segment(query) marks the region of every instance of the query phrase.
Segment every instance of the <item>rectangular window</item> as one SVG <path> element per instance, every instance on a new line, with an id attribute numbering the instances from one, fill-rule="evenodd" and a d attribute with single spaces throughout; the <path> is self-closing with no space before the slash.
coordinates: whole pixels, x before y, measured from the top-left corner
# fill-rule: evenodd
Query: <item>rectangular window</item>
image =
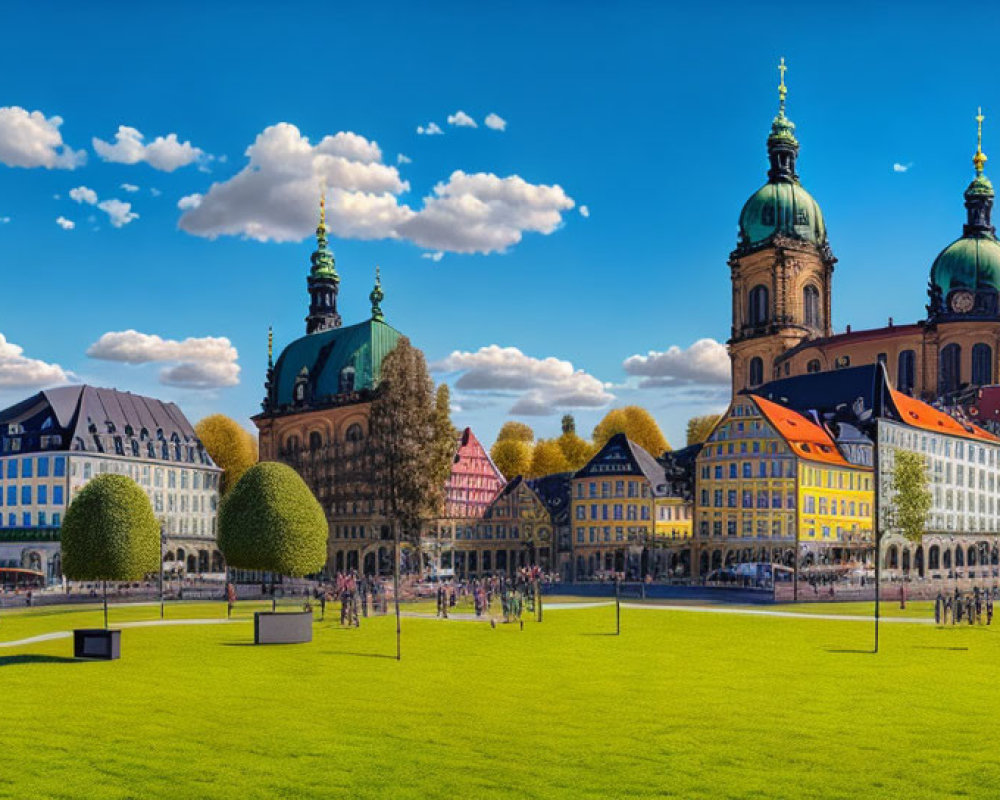
<path id="1" fill-rule="evenodd" d="M 713 494 L 713 503 L 714 507 L 722 507 L 723 493 L 722 489 L 716 489 Z"/>
<path id="2" fill-rule="evenodd" d="M 14 458 L 8 461 L 7 468 L 7 479 L 16 479 L 18 476 L 18 471 L 17 462 Z"/>
<path id="3" fill-rule="evenodd" d="M 781 492 L 773 491 L 771 498 L 771 507 L 779 510 L 782 506 L 782 497 Z"/>
<path id="4" fill-rule="evenodd" d="M 718 480 L 723 478 L 723 469 L 722 465 L 716 465 L 714 471 L 714 477 Z"/>
<path id="5" fill-rule="evenodd" d="M 749 509 L 753 508 L 753 492 L 750 490 L 744 490 L 742 493 L 742 507 L 745 509 Z"/>
<path id="6" fill-rule="evenodd" d="M 734 462 L 729 464 L 729 479 L 735 479 L 739 476 L 737 475 L 738 469 L 737 464 Z"/>
<path id="7" fill-rule="evenodd" d="M 47 526 L 47 515 L 45 511 L 38 511 L 38 524 L 41 528 Z"/>
<path id="8" fill-rule="evenodd" d="M 22 477 L 28 478 L 33 476 L 33 459 L 29 458 L 24 458 L 21 465 Z"/>
<path id="9" fill-rule="evenodd" d="M 21 505 L 30 505 L 32 501 L 32 491 L 30 485 L 26 485 L 21 487 Z"/>
<path id="10" fill-rule="evenodd" d="M 586 510 L 585 506 L 581 505 L 577 505 L 576 510 L 576 520 L 584 520 L 586 517 Z"/>
<path id="11" fill-rule="evenodd" d="M 46 485 L 39 485 L 37 488 L 37 503 L 41 505 L 46 505 L 48 502 L 48 498 L 47 494 L 48 488 Z"/>
<path id="12" fill-rule="evenodd" d="M 625 487 L 625 482 L 620 480 L 615 482 L 615 497 L 624 497 Z"/>
<path id="13" fill-rule="evenodd" d="M 17 487 L 14 485 L 9 485 L 7 488 L 7 506 L 17 506 Z"/>
<path id="14" fill-rule="evenodd" d="M 31 520 L 32 516 L 30 512 L 22 512 L 22 523 L 23 527 L 31 527 Z"/>
<path id="15" fill-rule="evenodd" d="M 732 508 L 737 508 L 737 490 L 728 490 L 727 495 L 727 507 Z"/>
<path id="16" fill-rule="evenodd" d="M 61 456 L 54 457 L 53 470 L 54 477 L 65 477 L 65 457 Z"/>
<path id="17" fill-rule="evenodd" d="M 58 485 L 53 486 L 53 504 L 62 505 L 64 501 L 63 492 L 63 487 Z"/>
<path id="18" fill-rule="evenodd" d="M 717 520 L 713 522 L 713 535 L 721 538 L 722 532 L 722 525 L 721 520 Z"/>
<path id="19" fill-rule="evenodd" d="M 597 484 L 594 480 L 588 483 L 589 497 L 593 498 L 597 498 Z"/>
<path id="20" fill-rule="evenodd" d="M 727 520 L 727 536 L 734 537 L 737 533 L 737 524 L 735 518 L 731 518 Z"/>
<path id="21" fill-rule="evenodd" d="M 743 478 L 752 478 L 752 462 L 744 462 L 742 466 L 742 472 Z"/>
<path id="22" fill-rule="evenodd" d="M 48 477 L 49 473 L 49 461 L 48 457 L 39 457 L 37 460 L 37 473 L 38 477 Z"/>

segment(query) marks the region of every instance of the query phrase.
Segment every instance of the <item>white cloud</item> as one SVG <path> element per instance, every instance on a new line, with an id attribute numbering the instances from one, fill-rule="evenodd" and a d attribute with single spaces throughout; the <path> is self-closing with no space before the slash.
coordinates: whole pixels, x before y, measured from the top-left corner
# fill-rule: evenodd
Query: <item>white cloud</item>
<path id="1" fill-rule="evenodd" d="M 590 214 L 589 206 L 585 205 L 579 205 L 579 214 L 585 218 L 589 218 Z"/>
<path id="2" fill-rule="evenodd" d="M 11 219 L 11 217 L 7 216 L 4 216 L 0 217 L 0 224 L 6 224 L 10 223 Z"/>
<path id="3" fill-rule="evenodd" d="M 662 352 L 651 351 L 646 355 L 632 355 L 624 361 L 623 366 L 627 374 L 640 377 L 639 388 L 673 387 L 685 384 L 725 385 L 731 381 L 730 362 L 726 346 L 708 337 L 695 342 L 685 350 L 675 345 Z"/>
<path id="4" fill-rule="evenodd" d="M 186 209 L 178 225 L 190 234 L 213 238 L 220 235 L 237 235 L 261 241 L 299 241 L 312 234 L 316 221 L 320 182 L 327 186 L 327 221 L 335 235 L 342 238 L 407 240 L 433 251 L 484 253 L 500 251 L 520 241 L 524 232 L 552 233 L 562 223 L 562 212 L 575 206 L 560 186 L 532 185 L 516 175 L 503 178 L 491 174 L 454 172 L 446 182 L 439 183 L 418 211 L 398 199 L 410 187 L 395 167 L 383 164 L 379 146 L 356 134 L 342 132 L 313 144 L 292 124 L 280 123 L 264 130 L 247 150 L 249 164 L 230 180 L 212 184 L 197 207 Z"/>
<path id="5" fill-rule="evenodd" d="M 401 165 L 408 164 L 412 163 L 412 159 L 401 153 L 398 153 L 396 161 L 397 165 Z"/>
<path id="6" fill-rule="evenodd" d="M 426 252 L 421 254 L 422 258 L 431 260 L 436 263 L 441 261 L 444 255 L 443 251 L 436 251 L 434 252 Z"/>
<path id="7" fill-rule="evenodd" d="M 105 333 L 87 349 L 87 355 L 92 358 L 136 365 L 157 362 L 178 362 L 161 370 L 159 379 L 162 384 L 187 388 L 206 389 L 237 385 L 239 381 L 238 353 L 227 337 L 188 338 L 182 341 L 166 339 L 132 330 Z"/>
<path id="8" fill-rule="evenodd" d="M 178 209 L 185 210 L 195 209 L 202 203 L 202 194 L 196 193 L 181 197 L 177 204 Z"/>
<path id="9" fill-rule="evenodd" d="M 139 191 L 139 187 L 136 185 L 128 183 L 123 183 L 119 185 L 123 190 L 130 193 L 134 193 Z"/>
<path id="10" fill-rule="evenodd" d="M 474 119 L 463 111 L 459 109 L 456 113 L 447 117 L 447 121 L 449 125 L 460 127 L 466 127 L 477 128 L 478 126 Z"/>
<path id="11" fill-rule="evenodd" d="M 495 113 L 490 112 L 485 119 L 484 122 L 487 128 L 499 131 L 505 131 L 507 125 L 507 121 Z"/>
<path id="12" fill-rule="evenodd" d="M 103 160 L 117 163 L 132 164 L 145 162 L 157 170 L 171 172 L 178 168 L 188 165 L 205 157 L 204 151 L 192 145 L 190 141 L 180 142 L 176 133 L 156 137 L 151 143 L 143 144 L 144 136 L 136 128 L 120 125 L 115 136 L 115 143 L 111 144 L 96 137 L 92 139 L 93 148 Z"/>
<path id="13" fill-rule="evenodd" d="M 162 191 L 155 187 L 150 189 L 150 192 L 152 196 L 157 197 L 161 196 L 162 192 Z"/>
<path id="14" fill-rule="evenodd" d="M 551 357 L 540 359 L 526 355 L 517 348 L 491 345 L 474 352 L 455 351 L 445 358 L 431 365 L 434 372 L 457 374 L 458 378 L 454 384 L 456 389 L 463 392 L 489 393 L 517 397 L 509 412 L 514 414 L 533 415 L 554 414 L 563 409 L 604 407 L 614 400 L 614 396 L 607 392 L 603 383 L 585 371 L 573 368 L 572 363 Z"/>
<path id="15" fill-rule="evenodd" d="M 62 216 L 60 216 L 55 219 L 56 224 L 64 230 L 73 230 L 75 227 L 75 222 L 66 218 Z"/>
<path id="16" fill-rule="evenodd" d="M 896 173 L 904 173 L 908 171 L 913 166 L 913 162 L 911 162 L 904 164 L 897 162 L 893 163 L 893 171 Z"/>
<path id="17" fill-rule="evenodd" d="M 101 210 L 108 214 L 110 223 L 114 228 L 121 228 L 139 217 L 138 213 L 131 211 L 131 203 L 124 202 L 116 198 L 98 203 L 97 207 Z"/>
<path id="18" fill-rule="evenodd" d="M 429 122 L 427 126 L 418 126 L 416 130 L 419 135 L 440 135 L 445 132 L 434 122 Z"/>
<path id="19" fill-rule="evenodd" d="M 25 109 L 17 106 L 0 107 L 0 163 L 15 167 L 32 168 L 36 167 L 72 169 L 85 163 L 87 154 L 83 151 L 75 151 L 64 143 L 59 129 L 63 121 L 59 116 L 47 117 L 40 111 L 29 112 Z"/>
<path id="20" fill-rule="evenodd" d="M 98 201 L 98 195 L 94 190 L 84 186 L 80 186 L 69 190 L 69 197 L 76 202 L 81 204 L 85 203 L 91 205 L 96 205 Z"/>
<path id="21" fill-rule="evenodd" d="M 3 334 L 0 334 L 0 388 L 21 388 L 38 387 L 69 382 L 70 376 L 59 366 L 23 356 L 23 348 L 6 340 Z"/>

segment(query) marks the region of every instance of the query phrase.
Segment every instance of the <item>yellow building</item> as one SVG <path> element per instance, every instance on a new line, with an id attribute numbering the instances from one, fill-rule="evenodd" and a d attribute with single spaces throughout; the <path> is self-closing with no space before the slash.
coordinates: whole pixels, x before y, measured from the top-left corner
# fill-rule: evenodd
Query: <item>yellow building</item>
<path id="1" fill-rule="evenodd" d="M 873 501 L 872 473 L 870 467 L 871 447 L 862 440 L 851 441 L 849 451 L 856 464 L 845 459 L 842 443 L 836 442 L 824 428 L 799 413 L 753 394 L 736 397 L 698 455 L 694 553 L 692 560 L 697 575 L 704 576 L 717 568 L 747 562 L 794 564 L 796 551 L 801 565 L 842 563 L 861 558 L 871 537 Z"/>

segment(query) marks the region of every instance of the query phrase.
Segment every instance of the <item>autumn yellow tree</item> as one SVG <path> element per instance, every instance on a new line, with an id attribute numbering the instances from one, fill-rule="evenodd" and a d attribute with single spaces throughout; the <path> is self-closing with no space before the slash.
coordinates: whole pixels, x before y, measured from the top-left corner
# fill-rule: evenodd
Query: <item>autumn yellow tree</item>
<path id="1" fill-rule="evenodd" d="M 556 441 L 562 452 L 569 470 L 578 470 L 586 464 L 594 454 L 594 448 L 576 433 L 575 421 L 572 415 L 567 414 L 562 419 L 562 433 Z"/>
<path id="2" fill-rule="evenodd" d="M 496 441 L 490 451 L 490 455 L 495 465 L 508 481 L 519 475 L 527 474 L 531 464 L 532 451 L 530 446 L 527 442 L 514 439 L 505 439 Z"/>
<path id="3" fill-rule="evenodd" d="M 599 449 L 605 445 L 612 436 L 618 433 L 625 433 L 628 438 L 656 457 L 671 449 L 658 424 L 649 412 L 641 407 L 633 405 L 610 410 L 593 430 L 593 443 L 595 448 Z"/>
<path id="4" fill-rule="evenodd" d="M 511 420 L 503 424 L 496 438 L 497 442 L 509 440 L 521 441 L 528 443 L 534 442 L 535 436 L 531 427 L 525 423 Z"/>
<path id="5" fill-rule="evenodd" d="M 214 414 L 203 419 L 196 425 L 195 432 L 214 462 L 224 471 L 220 487 L 220 494 L 224 494 L 235 485 L 246 471 L 258 461 L 258 450 L 256 440 L 249 432 L 234 420 L 222 414 Z"/>
<path id="6" fill-rule="evenodd" d="M 686 437 L 688 446 L 705 442 L 721 418 L 721 415 L 716 414 L 693 417 L 687 423 Z"/>
<path id="7" fill-rule="evenodd" d="M 532 453 L 531 462 L 527 473 L 527 477 L 539 477 L 568 471 L 570 466 L 557 440 L 549 439 L 547 440 L 539 440 L 535 445 Z"/>

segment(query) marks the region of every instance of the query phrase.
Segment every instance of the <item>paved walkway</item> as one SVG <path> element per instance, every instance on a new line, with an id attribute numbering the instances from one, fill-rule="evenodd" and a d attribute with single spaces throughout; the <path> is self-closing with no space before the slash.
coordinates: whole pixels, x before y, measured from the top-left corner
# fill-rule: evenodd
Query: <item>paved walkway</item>
<path id="1" fill-rule="evenodd" d="M 114 629 L 187 625 L 204 625 L 225 624 L 242 620 L 214 619 L 194 619 L 160 620 L 141 621 L 111 625 L 110 627 Z M 11 648 L 41 642 L 69 638 L 73 635 L 73 631 L 56 631 L 19 640 L 0 642 L 0 648 Z"/>

